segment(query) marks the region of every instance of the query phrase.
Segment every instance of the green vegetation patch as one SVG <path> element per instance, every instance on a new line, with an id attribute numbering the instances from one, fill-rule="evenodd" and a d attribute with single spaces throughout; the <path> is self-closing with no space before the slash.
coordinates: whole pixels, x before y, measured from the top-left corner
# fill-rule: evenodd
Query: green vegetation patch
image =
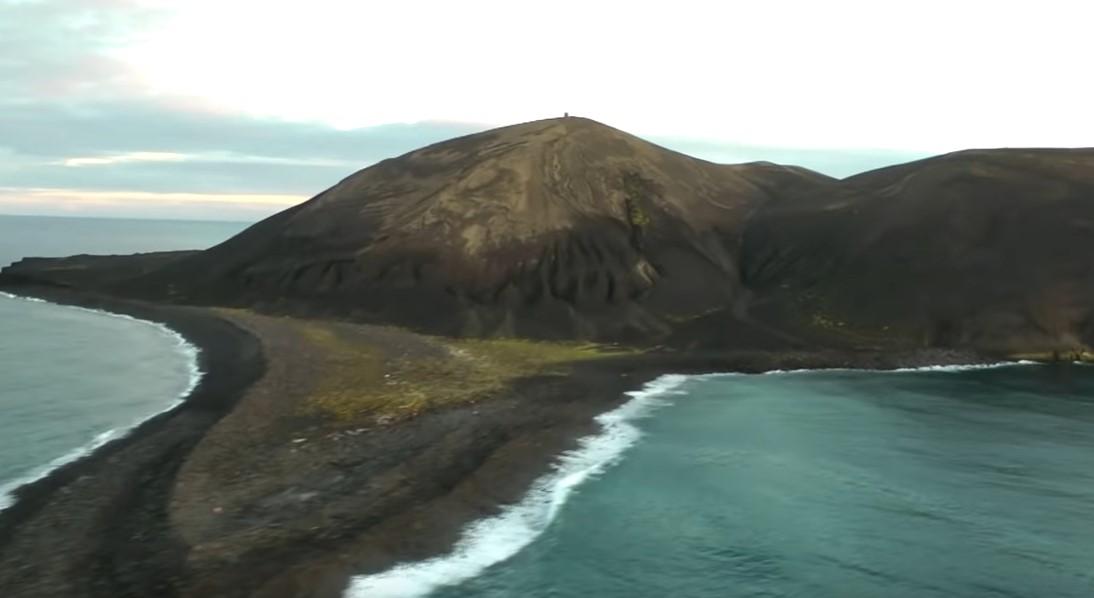
<path id="1" fill-rule="evenodd" d="M 622 177 L 622 182 L 627 220 L 631 226 L 641 228 L 648 226 L 652 222 L 649 214 L 643 209 L 642 205 L 652 203 L 660 194 L 660 190 L 655 182 L 650 180 L 635 172 L 625 172 Z"/>
<path id="2" fill-rule="evenodd" d="M 1018 360 L 1042 362 L 1048 363 L 1053 362 L 1071 362 L 1094 363 L 1094 352 L 1088 348 L 1084 347 L 1049 351 L 1035 351 L 1014 353 L 1008 356 L 1011 359 Z"/>
<path id="3" fill-rule="evenodd" d="M 592 344 L 545 342 L 516 339 L 451 339 L 421 336 L 399 330 L 393 333 L 405 336 L 408 345 L 416 345 L 404 353 L 368 339 L 368 333 L 347 332 L 345 327 L 336 328 L 321 322 L 297 322 L 296 326 L 309 347 L 302 349 L 318 352 L 322 372 L 305 403 L 306 409 L 347 423 L 369 418 L 384 423 L 416 416 L 431 408 L 477 401 L 503 391 L 512 380 L 525 376 L 564 373 L 566 364 L 620 354 L 620 350 Z"/>

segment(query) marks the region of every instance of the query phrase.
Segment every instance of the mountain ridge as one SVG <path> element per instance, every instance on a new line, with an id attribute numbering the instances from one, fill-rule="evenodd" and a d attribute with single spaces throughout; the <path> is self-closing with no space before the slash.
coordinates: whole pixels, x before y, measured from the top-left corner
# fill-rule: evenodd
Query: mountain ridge
<path id="1" fill-rule="evenodd" d="M 768 164 L 717 165 L 664 149 L 594 121 L 572 117 L 520 124 L 435 144 L 360 170 L 305 203 L 259 223 L 236 238 L 127 286 L 130 291 L 174 285 L 179 299 L 212 302 L 270 303 L 274 297 L 289 311 L 314 309 L 317 302 L 350 316 L 386 320 L 448 334 L 571 337 L 657 337 L 667 333 L 666 318 L 688 316 L 732 301 L 737 291 L 736 244 L 749 211 L 783 190 L 831 179 L 807 170 Z M 683 292 L 657 282 L 667 277 L 681 281 Z"/>
<path id="2" fill-rule="evenodd" d="M 1087 346 L 1094 331 L 1094 317 L 1085 306 L 1094 295 L 1094 210 L 1094 149 L 997 149 L 961 151 L 836 179 L 799 167 L 760 162 L 723 166 L 671 151 L 590 119 L 568 117 L 518 124 L 433 144 L 355 172 L 306 202 L 268 218 L 215 248 L 142 268 L 127 261 L 125 276 L 99 276 L 106 291 L 155 300 L 246 307 L 266 312 L 390 323 L 438 334 L 598 340 L 710 348 L 812 346 L 971 346 L 1001 351 Z M 9 268 L 6 278 L 59 279 L 65 268 L 39 265 Z M 70 272 L 87 285 L 97 277 Z"/>

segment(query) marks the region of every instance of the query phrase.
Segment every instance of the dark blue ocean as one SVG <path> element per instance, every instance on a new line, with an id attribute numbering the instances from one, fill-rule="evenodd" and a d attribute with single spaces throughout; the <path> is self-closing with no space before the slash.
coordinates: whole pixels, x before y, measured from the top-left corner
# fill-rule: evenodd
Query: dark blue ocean
<path id="1" fill-rule="evenodd" d="M 355 580 L 346 594 L 352 598 L 431 596 L 438 598 L 745 598 L 1088 598 L 1094 595 L 1094 377 L 1089 367 L 1019 366 L 889 373 L 843 371 L 663 378 L 619 410 L 601 417 L 603 432 L 563 459 L 523 502 L 469 528 L 454 554 Z"/>
<path id="2" fill-rule="evenodd" d="M 118 316 L 0 295 L 0 509 L 9 505 L 11 490 L 121 434 L 137 423 L 176 404 L 197 379 L 196 352 L 177 335 L 163 327 Z M 247 226 L 237 223 L 0 216 L 0 267 L 26 256 L 62 256 L 82 253 L 115 254 L 174 249 L 200 249 L 221 242 Z"/>

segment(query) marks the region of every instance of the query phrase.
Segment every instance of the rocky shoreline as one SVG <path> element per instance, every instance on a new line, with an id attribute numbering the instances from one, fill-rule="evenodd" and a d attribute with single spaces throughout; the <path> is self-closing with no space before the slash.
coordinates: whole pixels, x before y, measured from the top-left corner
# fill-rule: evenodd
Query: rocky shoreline
<path id="1" fill-rule="evenodd" d="M 161 505 L 170 491 L 171 474 L 209 427 L 231 410 L 235 400 L 265 369 L 258 341 L 228 322 L 210 317 L 200 309 L 163 307 L 55 289 L 14 289 L 18 294 L 37 297 L 53 302 L 114 312 L 167 325 L 200 349 L 199 363 L 204 376 L 181 406 L 145 421 L 125 437 L 110 442 L 88 456 L 56 469 L 44 478 L 16 490 L 16 503 L 0 513 L 0 586 L 11 596 L 77 596 L 137 595 L 132 592 L 116 593 L 122 587 L 141 587 L 157 593 L 170 586 L 169 563 L 180 558 L 181 548 L 163 528 Z"/>
<path id="2" fill-rule="evenodd" d="M 427 558 L 449 550 L 465 525 L 518 500 L 560 453 L 594 430 L 593 417 L 622 403 L 624 394 L 663 374 L 839 367 L 882 369 L 986 361 L 971 352 L 937 350 L 894 354 L 867 352 L 646 352 L 564 364 L 551 372 L 517 377 L 482 399 L 432 408 L 380 424 L 329 425 L 297 414 L 291 397 L 313 394 L 322 372 L 306 360 L 294 319 L 242 316 L 221 310 L 152 304 L 57 288 L 11 287 L 7 290 L 60 303 L 106 310 L 168 325 L 201 349 L 202 382 L 181 406 L 145 422 L 132 433 L 18 491 L 16 505 L 0 514 L 0 585 L 8 596 L 279 596 L 338 597 L 352 575 L 381 571 L 401 562 Z M 341 323 L 324 323 L 322 330 L 357 336 L 386 350 L 397 347 L 403 359 L 433 365 L 432 346 L 411 332 Z"/>

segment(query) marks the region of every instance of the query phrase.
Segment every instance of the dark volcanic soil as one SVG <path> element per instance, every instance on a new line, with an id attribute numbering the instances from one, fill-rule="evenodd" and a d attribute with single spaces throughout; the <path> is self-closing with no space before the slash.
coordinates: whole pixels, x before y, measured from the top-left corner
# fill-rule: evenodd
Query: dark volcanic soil
<path id="1" fill-rule="evenodd" d="M 269 218 L 223 244 L 117 286 L 114 290 L 150 298 L 248 307 L 296 315 L 345 317 L 396 324 L 421 331 L 454 335 L 509 335 L 540 338 L 652 339 L 666 336 L 674 322 L 730 305 L 739 297 L 738 248 L 741 232 L 751 211 L 783 194 L 821 187 L 831 179 L 805 169 L 768 164 L 718 165 L 674 152 L 586 118 L 564 118 L 531 122 L 446 141 L 379 163 L 352 175 L 307 202 Z"/>
<path id="2" fill-rule="evenodd" d="M 16 505 L 0 513 L 0 585 L 4 596 L 144 596 L 169 594 L 187 550 L 167 526 L 164 509 L 175 472 L 204 433 L 233 407 L 240 394 L 264 371 L 263 359 L 257 339 L 202 309 L 155 306 L 42 288 L 32 294 L 50 300 L 113 311 L 165 323 L 202 349 L 199 360 L 205 377 L 181 407 L 147 421 L 126 438 L 109 443 L 92 456 L 64 466 L 44 479 L 18 489 Z"/>
<path id="3" fill-rule="evenodd" d="M 780 346 L 907 350 L 926 347 L 974 348 L 1003 355 L 1085 351 L 1094 334 L 1094 150 L 1009 149 L 964 151 L 835 180 L 800 168 L 763 163 L 719 165 L 688 157 L 587 119 L 565 118 L 526 123 L 442 142 L 360 170 L 307 202 L 260 222 L 229 241 L 204 252 L 23 262 L 0 274 L 8 282 L 60 283 L 149 300 L 243 307 L 269 313 L 393 324 L 432 334 L 590 340 L 726 350 Z"/>
<path id="4" fill-rule="evenodd" d="M 756 294 L 753 315 L 786 328 L 868 339 L 900 339 L 926 346 L 974 347 L 1005 353 L 1079 350 L 1094 341 L 1094 150 L 1012 150 L 965 151 L 861 174 L 813 194 L 766 203 L 748 222 L 742 248 L 742 270 L 745 284 Z"/>
<path id="5" fill-rule="evenodd" d="M 185 405 L 144 424 L 131 435 L 21 491 L 18 504 L 0 515 L 0 584 L 6 596 L 95 597 L 193 596 L 338 597 L 351 575 L 379 571 L 402 561 L 425 558 L 449 548 L 465 523 L 493 513 L 501 505 L 518 500 L 556 455 L 592 429 L 591 417 L 618 404 L 628 391 L 665 372 L 756 371 L 810 367 L 889 367 L 945 362 L 966 362 L 975 357 L 958 353 L 891 355 L 840 353 L 748 352 L 708 355 L 669 353 L 613 357 L 567 366 L 561 371 L 512 381 L 504 392 L 473 402 L 434 409 L 393 423 L 341 424 L 297 415 L 292 403 L 309 394 L 323 366 L 310 362 L 293 335 L 295 321 L 113 300 L 49 289 L 22 290 L 48 299 L 107 309 L 167 323 L 200 347 L 206 378 Z M 426 338 L 393 329 L 332 323 L 323 325 L 374 338 L 384 350 L 427 362 L 435 349 Z"/>

